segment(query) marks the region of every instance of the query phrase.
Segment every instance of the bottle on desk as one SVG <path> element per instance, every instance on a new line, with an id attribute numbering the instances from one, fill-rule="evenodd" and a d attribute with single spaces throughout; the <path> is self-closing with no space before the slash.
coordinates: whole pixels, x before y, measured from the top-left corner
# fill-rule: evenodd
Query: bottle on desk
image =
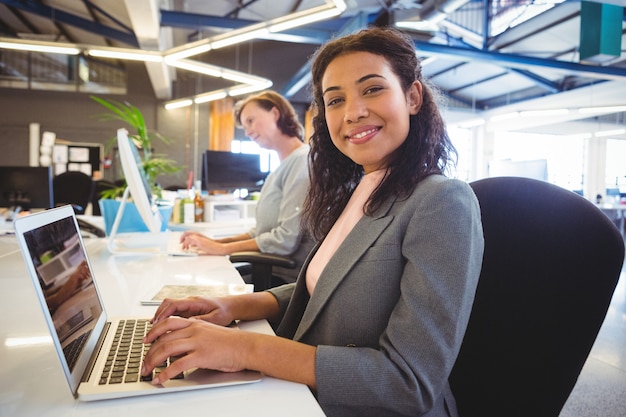
<path id="1" fill-rule="evenodd" d="M 182 208 L 183 218 L 183 224 L 193 224 L 195 219 L 195 213 L 194 196 L 193 189 L 189 189 L 187 195 L 181 204 Z"/>
<path id="2" fill-rule="evenodd" d="M 202 196 L 201 197 L 200 189 L 196 187 L 196 191 L 194 201 L 194 221 L 197 222 L 203 222 L 204 220 L 204 200 Z"/>

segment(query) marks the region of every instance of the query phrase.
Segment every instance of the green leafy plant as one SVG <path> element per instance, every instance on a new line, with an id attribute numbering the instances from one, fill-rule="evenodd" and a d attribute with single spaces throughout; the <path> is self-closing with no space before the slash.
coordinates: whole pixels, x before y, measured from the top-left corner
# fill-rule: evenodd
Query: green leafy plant
<path id="1" fill-rule="evenodd" d="M 178 172 L 180 168 L 174 160 L 167 158 L 160 154 L 153 154 L 153 141 L 159 140 L 167 144 L 171 143 L 168 139 L 156 132 L 149 131 L 147 127 L 142 113 L 138 108 L 127 102 L 121 102 L 113 100 L 108 100 L 95 96 L 89 97 L 110 111 L 96 115 L 101 121 L 110 121 L 114 120 L 121 121 L 128 125 L 134 131 L 129 131 L 129 136 L 142 151 L 142 165 L 144 170 L 153 189 L 153 193 L 160 197 L 162 189 L 156 181 L 156 176 L 164 174 L 170 174 Z M 122 186 L 107 190 L 102 192 L 100 198 L 115 198 L 121 196 L 126 186 Z M 116 139 L 114 137 L 110 143 L 114 144 Z"/>

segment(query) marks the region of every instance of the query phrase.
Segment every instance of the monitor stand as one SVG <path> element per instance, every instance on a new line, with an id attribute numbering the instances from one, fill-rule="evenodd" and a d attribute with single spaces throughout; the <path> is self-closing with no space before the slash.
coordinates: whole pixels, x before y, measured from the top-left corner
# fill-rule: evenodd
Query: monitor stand
<path id="1" fill-rule="evenodd" d="M 137 232 L 123 233 L 118 237 L 118 231 L 130 193 L 130 188 L 126 187 L 122 197 L 120 205 L 118 210 L 108 238 L 108 250 L 113 254 L 156 254 L 165 253 L 167 245 L 167 233 Z"/>

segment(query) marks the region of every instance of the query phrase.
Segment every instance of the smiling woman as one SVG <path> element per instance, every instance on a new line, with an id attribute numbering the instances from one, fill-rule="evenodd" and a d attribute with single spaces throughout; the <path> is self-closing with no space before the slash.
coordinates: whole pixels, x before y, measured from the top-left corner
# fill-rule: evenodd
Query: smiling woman
<path id="1" fill-rule="evenodd" d="M 405 92 L 401 86 L 390 65 L 384 57 L 365 52 L 356 52 L 340 56 L 330 63 L 322 80 L 327 125 L 334 145 L 344 154 L 363 167 L 366 174 L 386 167 L 393 153 L 406 139 L 409 129 L 409 115 L 416 115 L 421 105 L 422 85 L 417 81 L 413 82 Z M 348 65 L 353 62 L 361 62 L 357 68 Z"/>

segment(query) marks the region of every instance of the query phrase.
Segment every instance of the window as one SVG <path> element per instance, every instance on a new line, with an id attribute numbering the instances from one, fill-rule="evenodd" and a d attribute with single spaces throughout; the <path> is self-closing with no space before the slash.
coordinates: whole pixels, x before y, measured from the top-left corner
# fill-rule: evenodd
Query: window
<path id="1" fill-rule="evenodd" d="M 607 189 L 612 189 L 619 188 L 619 192 L 622 194 L 626 193 L 626 165 L 625 161 L 626 151 L 626 140 L 612 139 L 607 139 L 606 164 L 606 177 L 605 181 Z"/>
<path id="2" fill-rule="evenodd" d="M 582 190 L 584 174 L 584 139 L 575 137 L 539 134 L 533 134 L 510 132 L 495 132 L 494 161 L 504 160 L 523 161 L 546 159 L 548 168 L 548 182 L 552 183 L 571 190 Z"/>

